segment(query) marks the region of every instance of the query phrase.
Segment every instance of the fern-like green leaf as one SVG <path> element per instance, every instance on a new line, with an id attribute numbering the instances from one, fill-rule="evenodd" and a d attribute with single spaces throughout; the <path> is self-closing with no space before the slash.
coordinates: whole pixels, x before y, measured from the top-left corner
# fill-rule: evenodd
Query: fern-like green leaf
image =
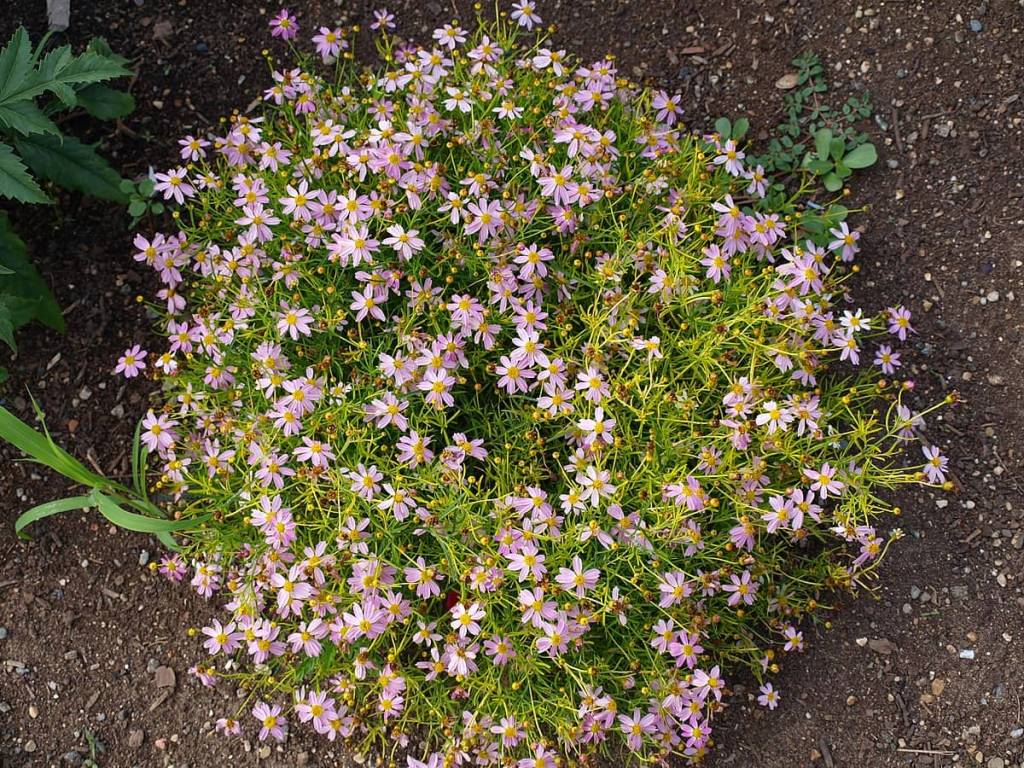
<path id="1" fill-rule="evenodd" d="M 45 135 L 38 135 L 15 140 L 15 145 L 22 158 L 36 174 L 70 190 L 79 191 L 95 197 L 123 204 L 127 203 L 127 197 L 120 187 L 121 178 L 93 148 L 72 137 L 57 137 Z"/>
<path id="2" fill-rule="evenodd" d="M 24 27 L 19 27 L 14 33 L 7 45 L 0 53 L 0 102 L 4 101 L 8 92 L 14 89 L 25 81 L 32 64 L 31 51 L 28 35 Z"/>
<path id="3" fill-rule="evenodd" d="M 55 135 L 59 134 L 59 129 L 33 101 L 22 101 L 0 105 L 0 125 L 25 136 L 35 134 L 48 134 Z"/>
<path id="4" fill-rule="evenodd" d="M 17 156 L 9 145 L 0 143 L 0 197 L 5 197 L 26 203 L 49 203 L 50 200 L 28 172 L 21 159 Z"/>

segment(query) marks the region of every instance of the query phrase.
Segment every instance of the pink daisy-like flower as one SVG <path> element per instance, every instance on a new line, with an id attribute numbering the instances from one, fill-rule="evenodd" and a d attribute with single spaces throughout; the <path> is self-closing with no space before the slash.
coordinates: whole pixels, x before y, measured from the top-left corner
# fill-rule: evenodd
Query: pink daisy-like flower
<path id="1" fill-rule="evenodd" d="M 288 725 L 287 719 L 283 716 L 281 707 L 260 701 L 256 703 L 252 710 L 252 716 L 260 723 L 259 740 L 264 741 L 270 738 L 282 743 L 287 739 Z"/>
<path id="2" fill-rule="evenodd" d="M 295 38 L 298 34 L 299 26 L 294 16 L 286 9 L 282 9 L 270 20 L 269 25 L 272 31 L 272 37 L 279 37 L 284 40 L 290 40 Z"/>
<path id="3" fill-rule="evenodd" d="M 119 359 L 114 373 L 123 373 L 125 378 L 132 378 L 138 376 L 139 373 L 146 368 L 145 360 L 147 353 L 138 345 L 136 345 L 126 351 Z"/>

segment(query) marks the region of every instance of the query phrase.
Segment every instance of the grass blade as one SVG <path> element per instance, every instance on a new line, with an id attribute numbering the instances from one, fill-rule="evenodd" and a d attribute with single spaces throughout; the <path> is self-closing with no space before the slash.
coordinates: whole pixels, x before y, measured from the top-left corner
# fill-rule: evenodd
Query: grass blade
<path id="1" fill-rule="evenodd" d="M 76 496 L 57 500 L 38 505 L 22 513 L 15 521 L 15 531 L 18 536 L 24 539 L 30 539 L 28 535 L 23 533 L 23 529 L 29 525 L 41 519 L 68 511 L 87 508 L 95 505 L 94 499 L 90 496 Z"/>
<path id="2" fill-rule="evenodd" d="M 130 512 L 124 509 L 112 498 L 94 489 L 90 497 L 107 520 L 119 527 L 131 531 L 154 534 L 166 533 L 197 528 L 199 523 L 197 519 L 181 520 L 167 520 L 150 517 Z"/>

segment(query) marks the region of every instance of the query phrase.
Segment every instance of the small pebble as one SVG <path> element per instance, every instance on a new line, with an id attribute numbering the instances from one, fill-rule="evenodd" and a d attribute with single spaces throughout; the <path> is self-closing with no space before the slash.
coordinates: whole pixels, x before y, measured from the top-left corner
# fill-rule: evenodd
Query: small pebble
<path id="1" fill-rule="evenodd" d="M 972 32 L 976 33 L 980 33 L 983 29 L 983 25 L 981 21 L 977 19 L 971 19 L 969 23 L 970 28 Z M 991 768 L 991 763 L 989 767 Z M 1001 760 L 1000 763 L 1001 766 Z"/>
<path id="2" fill-rule="evenodd" d="M 959 656 L 961 659 L 972 660 L 975 658 L 975 651 L 972 649 L 964 649 L 959 652 Z"/>

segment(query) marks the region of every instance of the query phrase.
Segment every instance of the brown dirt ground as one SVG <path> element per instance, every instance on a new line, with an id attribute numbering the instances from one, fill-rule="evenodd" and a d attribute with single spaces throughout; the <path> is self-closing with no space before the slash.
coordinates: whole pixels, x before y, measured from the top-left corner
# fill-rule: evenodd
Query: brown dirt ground
<path id="1" fill-rule="evenodd" d="M 922 493 L 898 498 L 907 535 L 883 568 L 876 594 L 846 601 L 830 628 L 807 629 L 810 649 L 782 672 L 783 707 L 769 714 L 750 704 L 749 692 L 738 686 L 719 730 L 714 766 L 1016 766 L 1024 763 L 1024 597 L 1021 590 L 1024 559 L 1024 248 L 1021 244 L 1024 152 L 1024 5 L 1016 0 L 863 0 L 737 0 L 707 4 L 684 0 L 546 0 L 540 9 L 564 46 L 587 58 L 613 51 L 629 76 L 684 90 L 691 126 L 708 126 L 717 115 L 748 115 L 756 130 L 771 129 L 780 119 L 781 92 L 773 86 L 795 54 L 817 50 L 829 67 L 835 99 L 866 88 L 873 95 L 878 117 L 868 128 L 881 150 L 882 162 L 856 179 L 854 201 L 871 207 L 859 220 L 867 230 L 859 298 L 874 308 L 902 301 L 917 315 L 912 368 L 926 399 L 959 389 L 966 402 L 930 424 L 930 436 L 950 454 L 959 492 L 946 500 Z M 203 619 L 201 602 L 154 579 L 139 561 L 159 551 L 152 540 L 112 529 L 85 515 L 46 522 L 29 544 L 15 540 L 11 526 L 17 511 L 68 491 L 65 483 L 22 463 L 2 449 L 0 523 L 0 766 L 81 765 L 93 742 L 100 766 L 195 766 L 226 760 L 239 765 L 337 765 L 351 762 L 344 754 L 301 739 L 263 756 L 250 743 L 224 742 L 209 734 L 224 693 L 201 692 L 185 673 L 201 651 L 181 630 Z M 68 198 L 59 210 L 16 211 L 14 219 L 67 313 L 67 337 L 27 328 L 3 400 L 27 415 L 26 390 L 39 398 L 58 441 L 110 473 L 127 471 L 126 447 L 146 401 L 143 386 L 126 387 L 109 373 L 118 353 L 131 342 L 151 340 L 147 319 L 133 298 L 149 286 L 130 258 L 127 221 L 106 205 Z M 71 42 L 99 33 L 136 62 L 138 111 L 105 138 L 107 152 L 128 176 L 171 162 L 178 135 L 211 127 L 220 115 L 247 104 L 268 76 L 256 52 L 264 46 L 267 6 L 245 0 L 98 0 L 73 6 Z M 468 2 L 391 1 L 403 34 L 424 40 L 436 22 L 473 18 Z M 368 20 L 373 3 L 317 0 L 294 4 L 307 30 L 314 22 Z M 24 21 L 37 36 L 43 25 L 43 3 L 18 0 L 0 7 L 0 38 Z M 164 665 L 176 671 L 175 687 L 157 688 L 155 668 Z"/>

